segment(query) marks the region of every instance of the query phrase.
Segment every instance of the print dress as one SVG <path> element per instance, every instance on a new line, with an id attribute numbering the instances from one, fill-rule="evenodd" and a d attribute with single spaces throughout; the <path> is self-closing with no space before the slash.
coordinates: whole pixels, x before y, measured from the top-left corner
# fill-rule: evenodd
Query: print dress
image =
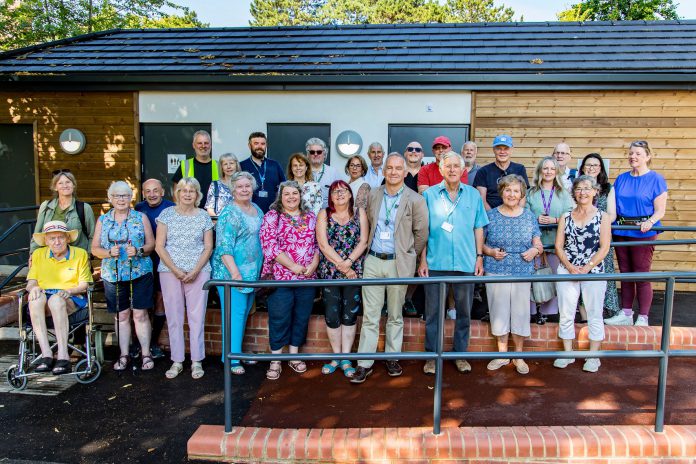
<path id="1" fill-rule="evenodd" d="M 359 214 L 357 211 L 345 225 L 341 225 L 329 215 L 327 227 L 327 233 L 329 245 L 345 260 L 359 243 L 361 235 Z M 318 274 L 320 279 L 346 279 L 345 275 L 336 269 L 336 265 L 322 255 L 320 257 L 320 263 L 318 269 Z M 360 256 L 354 263 L 352 267 L 356 273 L 358 278 L 362 278 L 364 256 Z"/>
<path id="2" fill-rule="evenodd" d="M 605 316 L 608 318 L 618 314 L 621 309 L 620 308 L 616 281 L 612 280 L 607 281 L 607 285 L 604 302 Z M 610 247 L 609 251 L 604 259 L 604 271 L 607 273 L 615 273 L 614 260 L 614 248 Z M 601 212 L 607 212 L 608 196 L 607 194 L 602 194 L 598 196 L 597 207 Z"/>

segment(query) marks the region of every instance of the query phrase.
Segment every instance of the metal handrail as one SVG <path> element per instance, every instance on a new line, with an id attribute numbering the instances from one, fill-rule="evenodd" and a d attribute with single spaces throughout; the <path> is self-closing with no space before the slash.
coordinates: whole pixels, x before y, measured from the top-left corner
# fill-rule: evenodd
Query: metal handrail
<path id="1" fill-rule="evenodd" d="M 507 352 L 504 357 L 513 359 L 524 358 L 535 359 L 550 358 L 658 358 L 660 362 L 656 406 L 655 432 L 664 431 L 664 412 L 668 360 L 671 354 L 669 347 L 675 282 L 696 279 L 696 272 L 647 272 L 647 273 L 612 274 L 503 276 L 452 276 L 420 278 L 360 279 L 359 286 L 426 284 L 439 284 L 440 305 L 437 323 L 436 352 L 343 353 L 337 354 L 341 359 L 356 360 L 387 360 L 396 358 L 410 360 L 435 360 L 436 364 L 433 415 L 433 434 L 439 434 L 442 396 L 442 370 L 444 360 L 467 358 L 472 359 L 494 359 L 500 357 L 500 352 L 451 352 L 443 353 L 446 294 L 447 285 L 456 284 L 575 281 L 666 281 L 663 311 L 663 326 L 660 350 L 612 351 L 573 351 Z M 224 288 L 223 322 L 226 339 L 223 346 L 231 346 L 231 288 L 332 287 L 356 285 L 356 280 L 329 280 L 275 281 L 264 280 L 252 281 L 220 280 L 208 280 L 203 288 L 207 290 L 219 286 Z M 329 360 L 337 358 L 335 353 L 259 354 L 230 353 L 224 356 L 224 393 L 225 433 L 232 432 L 232 377 L 229 364 L 232 359 L 260 361 L 281 360 Z M 681 357 L 696 357 L 696 350 L 681 350 L 675 355 Z"/>

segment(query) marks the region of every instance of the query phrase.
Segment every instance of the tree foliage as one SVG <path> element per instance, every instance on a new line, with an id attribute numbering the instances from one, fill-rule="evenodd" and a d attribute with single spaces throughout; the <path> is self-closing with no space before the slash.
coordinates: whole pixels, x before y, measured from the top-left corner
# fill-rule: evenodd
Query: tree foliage
<path id="1" fill-rule="evenodd" d="M 444 2 L 436 0 L 253 0 L 251 4 L 252 26 L 287 26 L 310 25 L 374 24 L 427 23 L 458 22 L 499 22 L 512 20 L 514 12 L 511 8 L 496 5 L 494 0 L 448 0 Z"/>
<path id="2" fill-rule="evenodd" d="M 65 38 L 87 33 L 116 28 L 150 27 L 155 28 L 182 27 L 206 27 L 198 19 L 195 12 L 175 4 L 168 0 L 0 0 L 0 49 L 7 50 Z"/>
<path id="3" fill-rule="evenodd" d="M 568 9 L 557 14 L 558 19 L 562 21 L 600 21 L 623 20 L 646 20 L 679 19 L 677 12 L 677 4 L 672 0 L 583 0 L 578 3 L 574 4 Z"/>

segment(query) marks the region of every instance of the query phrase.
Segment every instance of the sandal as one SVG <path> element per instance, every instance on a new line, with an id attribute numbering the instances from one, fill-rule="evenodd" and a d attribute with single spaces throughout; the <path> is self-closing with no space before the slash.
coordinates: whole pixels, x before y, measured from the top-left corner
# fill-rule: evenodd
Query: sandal
<path id="1" fill-rule="evenodd" d="M 345 377 L 350 378 L 352 378 L 355 373 L 356 369 L 352 367 L 352 364 L 350 360 L 343 360 L 340 362 L 340 366 L 343 371 Z"/>
<path id="2" fill-rule="evenodd" d="M 114 364 L 113 369 L 116 371 L 123 371 L 128 367 L 130 360 L 130 356 L 128 355 L 121 355 L 118 359 Z"/>
<path id="3" fill-rule="evenodd" d="M 243 375 L 245 374 L 245 370 L 244 367 L 239 364 L 237 364 L 231 366 L 230 370 L 233 375 Z"/>
<path id="4" fill-rule="evenodd" d="M 50 372 L 53 366 L 54 361 L 53 357 L 43 357 L 38 360 L 38 364 L 35 369 L 35 372 L 39 373 L 43 373 Z"/>
<path id="5" fill-rule="evenodd" d="M 269 380 L 278 380 L 282 371 L 282 366 L 280 361 L 272 361 L 267 371 L 266 372 L 266 378 Z"/>
<path id="6" fill-rule="evenodd" d="M 55 365 L 52 370 L 52 375 L 60 375 L 73 372 L 72 371 L 70 360 L 60 359 L 55 362 Z"/>
<path id="7" fill-rule="evenodd" d="M 141 370 L 145 371 L 153 369 L 155 364 L 154 363 L 154 359 L 151 355 L 147 355 L 142 357 L 142 361 Z"/>
<path id="8" fill-rule="evenodd" d="M 322 368 L 321 372 L 326 375 L 334 373 L 336 369 L 339 365 L 339 363 L 337 360 L 333 360 L 328 363 L 323 365 Z"/>
<path id="9" fill-rule="evenodd" d="M 307 367 L 304 361 L 299 360 L 297 361 L 289 361 L 288 364 L 291 369 L 298 373 L 302 373 L 306 372 L 307 368 Z"/>
<path id="10" fill-rule="evenodd" d="M 199 379 L 204 376 L 204 371 L 202 367 L 202 365 L 200 361 L 193 361 L 192 364 L 191 371 L 191 375 L 193 379 Z"/>
<path id="11" fill-rule="evenodd" d="M 171 379 L 173 379 L 179 375 L 183 370 L 183 364 L 178 362 L 174 362 L 170 368 L 165 373 L 166 378 Z"/>

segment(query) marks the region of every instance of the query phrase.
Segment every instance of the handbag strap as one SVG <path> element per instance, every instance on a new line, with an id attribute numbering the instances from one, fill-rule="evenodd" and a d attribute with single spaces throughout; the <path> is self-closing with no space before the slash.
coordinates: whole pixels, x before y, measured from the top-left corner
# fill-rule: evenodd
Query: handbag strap
<path id="1" fill-rule="evenodd" d="M 546 252 L 545 251 L 535 258 L 534 263 L 534 269 L 536 270 L 547 267 L 550 267 L 546 256 Z"/>

